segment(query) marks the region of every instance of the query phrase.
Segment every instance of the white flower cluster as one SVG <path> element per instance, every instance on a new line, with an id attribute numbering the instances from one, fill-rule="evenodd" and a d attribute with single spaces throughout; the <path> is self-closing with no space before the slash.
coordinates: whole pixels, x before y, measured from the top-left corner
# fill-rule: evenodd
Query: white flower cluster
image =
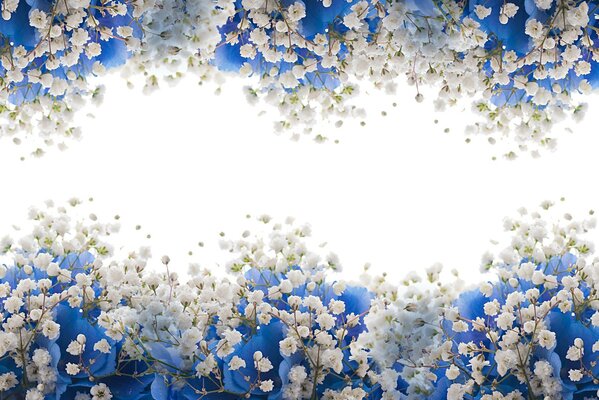
<path id="1" fill-rule="evenodd" d="M 597 60 L 594 29 L 596 5 L 585 1 L 535 1 L 530 7 L 507 2 L 497 11 L 481 2 L 475 9 L 475 13 L 483 30 L 491 37 L 494 30 L 505 30 L 491 50 L 486 55 L 480 67 L 486 75 L 482 101 L 477 101 L 472 108 L 487 119 L 486 123 L 478 124 L 476 131 L 489 134 L 492 143 L 497 132 L 507 135 L 514 131 L 513 139 L 521 150 L 527 150 L 529 142 L 536 147 L 555 148 L 555 140 L 547 135 L 555 123 L 561 121 L 569 114 L 577 120 L 583 116 L 586 110 L 586 104 L 577 104 L 577 94 L 589 94 L 596 80 L 593 68 Z M 507 157 L 515 157 L 516 153 L 510 152 Z M 532 155 L 539 155 L 534 147 Z M 499 18 L 500 27 L 493 19 Z"/>
<path id="2" fill-rule="evenodd" d="M 589 258 L 594 248 L 583 236 L 596 225 L 593 217 L 577 222 L 569 215 L 554 226 L 548 226 L 546 216 L 536 212 L 528 216 L 523 209 L 521 218 L 506 220 L 506 228 L 513 232 L 512 243 L 494 260 L 489 255 L 483 258 L 484 269 L 491 268 L 497 275 L 499 281 L 483 283 L 478 289 L 462 294 L 452 307 L 446 309 L 441 327 L 444 331 L 443 342 L 431 356 L 436 358 L 437 390 L 443 391 L 447 399 L 454 400 L 476 397 L 482 399 L 523 399 L 536 398 L 553 399 L 599 397 L 595 383 L 598 377 L 597 363 L 599 348 L 599 298 L 598 294 L 599 260 Z M 544 208 L 550 207 L 550 203 L 544 203 Z"/>
<path id="3" fill-rule="evenodd" d="M 105 69 L 125 62 L 129 52 L 137 50 L 140 45 L 140 7 L 130 2 L 118 0 L 112 0 L 93 5 L 89 0 L 77 0 L 42 2 L 35 3 L 24 0 L 3 1 L 1 8 L 0 33 L 0 111 L 3 121 L 0 135 L 12 137 L 14 142 L 18 144 L 26 137 L 32 136 L 46 142 L 37 150 L 40 154 L 45 146 L 56 144 L 64 146 L 64 138 L 79 136 L 79 132 L 73 125 L 73 115 L 90 97 L 98 101 L 101 97 L 100 88 L 92 88 L 87 81 L 88 75 L 102 75 Z"/>
<path id="4" fill-rule="evenodd" d="M 89 271 L 101 269 L 102 261 L 111 254 L 112 248 L 101 239 L 111 233 L 118 231 L 118 225 L 91 223 L 74 226 L 66 214 L 66 210 L 62 208 L 51 214 L 35 209 L 31 209 L 30 218 L 37 221 L 32 232 L 15 243 L 9 236 L 2 239 L 0 251 L 4 262 L 0 269 L 0 323 L 0 387 L 0 393 L 4 397 L 17 393 L 16 397 L 31 400 L 43 399 L 45 395 L 60 394 L 65 390 L 65 382 L 57 368 L 59 362 L 56 343 L 67 340 L 69 335 L 64 333 L 66 323 L 74 324 L 78 330 L 62 350 L 81 362 L 61 364 L 64 376 L 75 376 L 85 371 L 90 374 L 98 370 L 95 361 L 100 361 L 102 355 L 111 352 L 110 345 L 105 338 L 94 337 L 97 341 L 86 343 L 86 334 L 91 330 L 73 320 L 60 319 L 58 310 L 68 307 L 73 309 L 90 310 L 95 306 L 101 309 L 108 309 L 110 305 L 109 299 L 93 290 L 97 275 L 88 275 Z M 89 391 L 93 400 L 108 400 L 106 384 L 91 384 Z M 92 251 L 95 255 L 95 260 L 89 257 Z M 22 388 L 23 381 L 28 383 Z"/>
<path id="5" fill-rule="evenodd" d="M 367 349 L 369 356 L 377 366 L 377 371 L 372 373 L 373 379 L 381 385 L 384 399 L 399 399 L 405 391 L 409 398 L 422 399 L 436 391 L 434 384 L 436 377 L 430 368 L 436 360 L 431 356 L 442 343 L 440 324 L 444 309 L 452 304 L 463 286 L 463 282 L 457 278 L 452 282 L 441 283 L 440 276 L 442 269 L 441 264 L 436 264 L 426 270 L 426 279 L 415 273 L 410 273 L 398 288 L 388 283 L 385 276 L 376 279 L 365 274 L 364 279 L 377 295 L 365 320 L 367 330 L 358 338 L 358 344 Z"/>

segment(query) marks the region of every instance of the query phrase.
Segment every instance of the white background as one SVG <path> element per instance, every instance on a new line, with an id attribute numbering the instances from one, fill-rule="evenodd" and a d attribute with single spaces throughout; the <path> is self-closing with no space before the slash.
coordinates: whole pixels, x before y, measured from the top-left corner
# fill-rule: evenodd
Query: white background
<path id="1" fill-rule="evenodd" d="M 434 115 L 430 102 L 414 103 L 414 89 L 406 87 L 394 110 L 390 99 L 370 96 L 365 99 L 371 106 L 367 127 L 361 128 L 355 121 L 338 130 L 326 133 L 342 142 L 318 145 L 307 137 L 296 143 L 273 133 L 271 116 L 256 116 L 266 106 L 247 106 L 237 81 L 225 86 L 222 95 L 214 96 L 214 88 L 197 86 L 192 78 L 173 88 L 166 88 L 148 97 L 139 90 L 128 90 L 117 76 L 110 79 L 104 106 L 92 110 L 96 118 L 83 120 L 84 137 L 62 153 L 55 149 L 41 159 L 18 160 L 23 151 L 6 140 L 0 142 L 0 168 L 4 185 L 0 205 L 0 234 L 9 233 L 11 224 L 24 222 L 28 208 L 50 198 L 61 202 L 73 196 L 95 198 L 94 209 L 104 216 L 123 215 L 125 237 L 134 246 L 143 242 L 142 234 L 150 233 L 155 256 L 167 253 L 183 271 L 187 266 L 189 249 L 194 251 L 192 259 L 207 267 L 228 257 L 217 250 L 218 233 L 224 231 L 233 238 L 243 232 L 246 214 L 266 213 L 281 219 L 289 215 L 312 225 L 315 238 L 329 242 L 329 248 L 339 254 L 349 277 L 369 261 L 377 272 L 387 271 L 395 278 L 438 262 L 461 271 L 469 278 L 476 277 L 481 254 L 490 248 L 489 239 L 500 237 L 503 216 L 513 215 L 520 206 L 534 208 L 544 199 L 568 198 L 567 208 L 578 216 L 599 205 L 599 192 L 596 187 L 599 146 L 597 100 L 591 100 L 591 109 L 584 122 L 573 126 L 575 133 L 559 132 L 560 141 L 557 152 L 543 154 L 541 159 L 522 157 L 516 161 L 490 160 L 497 150 L 483 141 L 466 145 L 459 125 L 473 118 L 468 111 L 452 110 L 444 114 Z M 198 241 L 206 241 L 207 248 L 199 249 Z M 390 112 L 386 118 L 380 115 L 381 109 Z M 451 133 L 443 133 L 445 126 L 452 126 Z M 143 225 L 139 233 L 133 229 L 136 224 Z"/>

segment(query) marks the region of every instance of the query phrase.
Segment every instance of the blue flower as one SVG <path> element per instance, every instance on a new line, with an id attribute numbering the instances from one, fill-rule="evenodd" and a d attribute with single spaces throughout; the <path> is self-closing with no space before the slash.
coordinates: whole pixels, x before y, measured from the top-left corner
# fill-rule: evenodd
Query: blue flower
<path id="1" fill-rule="evenodd" d="M 599 339 L 599 329 L 595 327 L 586 325 L 571 313 L 563 313 L 558 310 L 553 310 L 548 317 L 548 328 L 556 334 L 556 345 L 553 351 L 558 357 L 559 375 L 564 383 L 564 399 L 574 399 L 575 395 L 587 393 L 591 392 L 596 393 L 599 388 L 599 384 L 593 383 L 593 379 L 585 375 L 580 381 L 575 382 L 570 379 L 568 373 L 572 369 L 580 369 L 581 363 L 592 372 L 595 377 L 599 374 L 599 365 L 596 364 L 596 353 L 593 352 L 592 347 Z M 584 353 L 580 361 L 570 361 L 566 356 L 569 348 L 578 337 L 584 341 Z"/>
<path id="2" fill-rule="evenodd" d="M 224 360 L 227 364 L 235 355 L 245 361 L 247 367 L 243 367 L 236 371 L 232 371 L 227 367 L 224 371 L 224 386 L 226 390 L 235 393 L 248 393 L 256 397 L 255 398 L 271 399 L 279 393 L 282 387 L 281 377 L 279 375 L 279 369 L 283 360 L 279 350 L 279 342 L 285 338 L 284 329 L 284 325 L 278 321 L 273 321 L 267 325 L 261 325 L 255 334 L 251 336 L 247 343 L 243 341 L 237 345 L 235 351 Z M 270 392 L 266 393 L 253 385 L 258 379 L 258 372 L 254 366 L 254 353 L 261 352 L 264 357 L 268 358 L 273 367 L 270 371 L 260 373 L 260 380 L 272 380 L 274 384 L 274 389 Z"/>
<path id="3" fill-rule="evenodd" d="M 497 40 L 499 45 L 505 46 L 507 50 L 512 50 L 521 55 L 525 55 L 531 48 L 529 37 L 525 32 L 526 23 L 529 17 L 524 6 L 525 0 L 513 0 L 510 2 L 519 7 L 515 16 L 509 19 L 506 24 L 502 24 L 499 17 L 501 7 L 506 3 L 502 0 L 473 0 L 468 2 L 468 8 L 471 18 L 480 23 L 481 29 L 487 33 L 489 37 Z M 482 20 L 478 18 L 474 10 L 477 5 L 481 5 L 492 9 L 491 14 Z"/>
<path id="4" fill-rule="evenodd" d="M 239 398 L 239 396 L 223 392 L 221 386 L 217 383 L 217 379 L 213 377 L 197 377 L 196 372 L 187 370 L 183 360 L 176 350 L 159 343 L 155 343 L 149 346 L 150 355 L 155 361 L 157 368 L 165 373 L 155 373 L 152 380 L 149 394 L 153 400 L 194 400 L 198 399 L 198 392 L 203 392 L 201 398 L 207 400 L 234 400 Z M 222 362 L 218 361 L 219 369 L 222 369 Z M 180 377 L 181 381 L 177 381 L 176 377 Z M 214 346 L 210 349 L 214 350 Z"/>
<path id="5" fill-rule="evenodd" d="M 36 29 L 30 26 L 29 17 L 30 7 L 26 1 L 19 1 L 18 7 L 9 20 L 0 19 L 0 42 L 4 41 L 6 45 L 12 43 L 16 46 L 23 45 L 26 49 L 30 50 L 34 48 L 38 41 Z"/>
<path id="6" fill-rule="evenodd" d="M 345 303 L 345 311 L 342 315 L 353 314 L 359 317 L 359 325 L 348 329 L 347 335 L 345 340 L 348 343 L 359 336 L 366 328 L 364 324 L 364 316 L 370 308 L 371 301 L 374 297 L 373 293 L 369 292 L 366 288 L 362 287 L 349 286 L 344 291 L 337 299 Z M 338 316 L 338 323 L 343 323 L 346 321 L 342 321 L 342 316 Z"/>
<path id="7" fill-rule="evenodd" d="M 325 34 L 327 30 L 335 27 L 339 29 L 342 18 L 351 11 L 351 6 L 360 0 L 332 0 L 330 7 L 324 7 L 322 0 L 303 0 L 306 11 L 306 17 L 301 20 L 300 24 L 299 33 L 304 37 L 308 39 L 312 38 L 317 34 Z M 291 5 L 296 0 L 285 0 L 282 4 Z"/>
<path id="8" fill-rule="evenodd" d="M 154 374 L 148 373 L 148 365 L 146 361 L 130 360 L 118 358 L 117 363 L 117 369 L 118 373 L 101 379 L 98 383 L 105 383 L 110 389 L 114 400 L 140 400 L 150 392 L 150 386 L 154 379 Z M 120 343 L 117 346 L 117 354 L 119 354 L 121 348 Z"/>
<path id="9" fill-rule="evenodd" d="M 87 378 L 89 377 L 100 378 L 112 375 L 116 370 L 116 348 L 114 340 L 107 337 L 104 329 L 92 321 L 88 320 L 88 317 L 82 309 L 78 308 L 72 308 L 67 305 L 59 304 L 56 308 L 55 320 L 60 326 L 60 337 L 55 341 L 61 350 L 61 357 L 58 365 L 59 373 L 67 377 L 65 370 L 67 363 L 79 364 L 82 360 L 84 368 L 77 374 L 72 377 L 76 378 Z M 86 343 L 84 351 L 80 356 L 69 354 L 66 350 L 70 343 L 76 340 L 79 334 L 85 335 L 86 339 Z M 94 349 L 94 345 L 101 340 L 106 340 L 110 346 L 110 351 L 106 354 Z"/>
<path id="10" fill-rule="evenodd" d="M 37 350 L 43 350 L 47 351 L 51 358 L 49 366 L 51 372 L 57 376 L 53 391 L 46 396 L 47 399 L 63 399 L 63 395 L 71 384 L 71 378 L 61 376 L 58 372 L 58 365 L 61 354 L 61 350 L 54 340 L 50 340 L 40 335 L 34 338 L 34 340 L 29 349 L 29 357 L 33 356 Z M 0 375 L 6 373 L 11 372 L 15 374 L 20 383 L 15 387 L 7 391 L 2 392 L 3 398 L 11 399 L 12 398 L 25 398 L 25 392 L 31 387 L 22 381 L 23 377 L 23 371 L 21 365 L 17 365 L 12 357 L 0 357 Z"/>

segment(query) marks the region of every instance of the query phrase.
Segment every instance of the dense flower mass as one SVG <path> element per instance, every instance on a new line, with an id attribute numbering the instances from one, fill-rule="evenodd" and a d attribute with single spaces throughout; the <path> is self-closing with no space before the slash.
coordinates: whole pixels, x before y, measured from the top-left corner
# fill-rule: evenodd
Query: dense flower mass
<path id="1" fill-rule="evenodd" d="M 92 2 L 88 0 L 53 1 L 9 0 L 2 2 L 0 25 L 0 98 L 2 102 L 0 112 L 5 115 L 1 133 L 12 137 L 19 144 L 21 133 L 36 130 L 50 145 L 54 140 L 79 134 L 69 123 L 73 111 L 79 107 L 82 100 L 99 95 L 99 90 L 86 85 L 88 75 L 100 74 L 107 68 L 118 66 L 126 62 L 130 53 L 140 46 L 141 26 L 138 21 L 140 9 L 129 2 L 117 0 L 112 1 Z"/>
<path id="2" fill-rule="evenodd" d="M 0 395 L 4 398 L 49 399 L 286 399 L 363 399 L 380 398 L 380 385 L 375 378 L 377 370 L 357 340 L 367 329 L 366 319 L 375 294 L 365 286 L 330 280 L 328 274 L 341 268 L 334 254 L 322 259 L 307 249 L 302 239 L 310 234 L 309 227 L 275 226 L 270 237 L 226 242 L 222 244 L 238 256 L 227 264 L 227 277 L 219 278 L 194 266 L 188 281 L 180 280 L 166 255 L 157 271 L 148 267 L 149 249 L 128 253 L 124 260 L 118 261 L 105 238 L 118 230 L 118 226 L 90 221 L 73 222 L 64 208 L 45 210 L 33 210 L 31 216 L 36 221 L 31 234 L 14 243 L 11 239 L 3 239 L 2 248 L 6 263 L 0 269 L 1 328 L 0 333 Z"/>
<path id="3" fill-rule="evenodd" d="M 364 81 L 392 93 L 397 90 L 397 78 L 404 75 L 416 88 L 416 100 L 422 100 L 418 86 L 429 85 L 440 89 L 435 104 L 440 111 L 465 96 L 473 98 L 473 109 L 485 118 L 468 130 L 489 134 L 491 143 L 502 134 L 510 135 L 520 150 L 536 150 L 541 146 L 553 147 L 554 143 L 546 134 L 553 122 L 561 120 L 564 112 L 581 113 L 584 107 L 574 105 L 573 94 L 590 90 L 595 82 L 594 42 L 597 36 L 594 27 L 596 9 L 594 3 L 567 1 L 473 1 L 435 0 L 390 2 L 337 0 L 325 2 L 276 2 L 269 8 L 267 1 L 242 2 L 239 12 L 221 30 L 226 40 L 216 53 L 215 62 L 220 68 L 240 70 L 244 74 L 260 75 L 260 90 L 253 90 L 254 95 L 265 95 L 287 116 L 284 125 L 313 123 L 331 115 L 342 117 L 362 112 L 350 106 L 349 99 L 357 93 L 358 82 Z"/>
<path id="4" fill-rule="evenodd" d="M 0 397 L 8 399 L 175 399 L 449 399 L 562 399 L 581 400 L 599 397 L 599 299 L 597 295 L 598 261 L 590 258 L 594 246 L 583 237 L 596 224 L 593 218 L 578 222 L 566 215 L 565 222 L 550 226 L 538 212 L 505 222 L 513 235 L 511 245 L 497 257 L 484 256 L 482 269 L 495 275 L 475 289 L 464 288 L 462 280 L 444 281 L 440 263 L 426 269 L 424 277 L 412 272 L 396 287 L 386 276 L 374 277 L 365 272 L 357 284 L 333 278 L 342 269 L 334 253 L 324 257 L 310 251 L 304 239 L 311 234 L 308 226 L 273 224 L 269 236 L 245 234 L 240 240 L 223 240 L 222 247 L 234 255 L 219 276 L 193 264 L 186 279 L 180 278 L 167 255 L 153 268 L 149 249 L 127 252 L 122 260 L 106 238 L 119 230 L 118 224 L 101 224 L 93 214 L 87 220 L 72 220 L 66 209 L 53 207 L 32 210 L 32 233 L 15 242 L 8 237 L 1 241 L 3 264 L 0 268 Z"/>
<path id="5" fill-rule="evenodd" d="M 315 123 L 330 119 L 340 126 L 347 117 L 365 117 L 359 96 L 361 86 L 396 93 L 400 79 L 413 85 L 417 102 L 424 99 L 420 89 L 427 85 L 439 91 L 434 103 L 439 110 L 469 101 L 481 120 L 468 126 L 467 132 L 486 134 L 491 143 L 508 136 L 511 147 L 506 156 L 515 157 L 518 150 L 536 153 L 540 147 L 555 147 L 555 140 L 548 135 L 552 125 L 570 114 L 577 118 L 585 112 L 585 104 L 577 104 L 578 94 L 589 93 L 597 84 L 597 1 L 552 0 L 469 1 L 457 0 L 216 0 L 208 1 L 166 0 L 138 1 L 116 0 L 103 2 L 6 0 L 1 5 L 0 36 L 0 93 L 5 120 L 2 130 L 19 142 L 22 132 L 36 132 L 49 143 L 58 138 L 78 135 L 71 122 L 74 112 L 86 98 L 101 99 L 101 93 L 90 83 L 106 69 L 121 66 L 126 78 L 145 77 L 147 91 L 157 88 L 161 80 L 174 81 L 189 72 L 201 80 L 219 77 L 218 70 L 252 77 L 246 92 L 250 102 L 260 98 L 278 108 L 277 130 L 311 133 Z"/>

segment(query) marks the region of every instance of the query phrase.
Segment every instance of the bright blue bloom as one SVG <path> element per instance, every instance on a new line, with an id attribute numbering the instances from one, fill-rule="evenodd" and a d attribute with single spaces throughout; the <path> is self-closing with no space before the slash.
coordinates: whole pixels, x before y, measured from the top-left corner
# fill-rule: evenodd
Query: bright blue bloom
<path id="1" fill-rule="evenodd" d="M 279 342 L 285 338 L 284 329 L 284 325 L 278 321 L 274 321 L 267 325 L 261 325 L 255 334 L 251 336 L 247 342 L 243 342 L 237 345 L 236 350 L 224 361 L 227 363 L 235 356 L 239 357 L 245 361 L 247 367 L 243 367 L 236 371 L 232 371 L 226 367 L 224 371 L 224 386 L 226 390 L 235 393 L 249 393 L 257 399 L 271 399 L 278 395 L 282 387 L 282 383 L 279 374 L 279 369 L 283 359 L 279 349 Z M 258 351 L 262 353 L 264 357 L 268 357 L 274 368 L 267 372 L 260 372 L 261 381 L 271 379 L 274 383 L 274 390 L 270 392 L 266 393 L 262 391 L 257 387 L 251 388 L 251 385 L 258 380 L 258 373 L 254 365 L 254 353 Z M 250 380 L 245 380 L 246 376 Z"/>
<path id="2" fill-rule="evenodd" d="M 334 29 L 338 30 L 341 26 L 340 20 L 351 11 L 351 7 L 360 0 L 352 0 L 348 2 L 347 0 L 332 0 L 331 7 L 324 7 L 322 0 L 303 0 L 306 12 L 306 17 L 301 20 L 299 32 L 302 36 L 308 39 L 312 39 L 318 33 L 324 34 L 327 29 Z M 284 0 L 282 3 L 287 6 L 293 4 L 296 0 Z"/>
<path id="3" fill-rule="evenodd" d="M 521 55 L 526 54 L 530 49 L 530 38 L 526 35 L 525 30 L 526 22 L 529 17 L 524 6 L 524 0 L 515 0 L 509 1 L 519 7 L 515 16 L 509 19 L 507 24 L 500 23 L 499 17 L 501 8 L 504 4 L 504 0 L 473 0 L 468 2 L 468 10 L 470 13 L 470 17 L 481 24 L 481 29 L 489 35 L 490 39 L 496 40 L 501 45 L 505 46 L 507 50 L 512 50 Z M 481 5 L 492 9 L 491 14 L 483 20 L 479 19 L 474 12 L 476 5 Z"/>
<path id="4" fill-rule="evenodd" d="M 114 375 L 103 378 L 99 382 L 107 385 L 110 389 L 114 400 L 142 400 L 150 391 L 150 387 L 155 375 L 148 372 L 148 362 L 135 360 L 119 359 L 117 365 L 118 375 Z M 117 354 L 120 354 L 121 343 L 117 343 Z"/>
<path id="5" fill-rule="evenodd" d="M 61 326 L 60 335 L 56 342 L 62 352 L 60 361 L 58 365 L 60 372 L 66 374 L 65 369 L 67 363 L 79 363 L 80 357 L 83 361 L 83 365 L 89 368 L 89 372 L 86 370 L 82 370 L 73 378 L 85 378 L 92 376 L 99 378 L 112 375 L 116 370 L 116 349 L 115 342 L 111 339 L 105 336 L 104 329 L 88 320 L 88 317 L 82 309 L 78 308 L 72 308 L 67 305 L 60 304 L 56 309 L 55 321 Z M 86 344 L 84 352 L 79 356 L 70 355 L 66 350 L 70 343 L 75 340 L 80 333 L 86 336 Z M 93 349 L 94 344 L 103 339 L 107 340 L 111 346 L 111 350 L 107 355 Z"/>
<path id="6" fill-rule="evenodd" d="M 224 393 L 220 391 L 221 387 L 216 384 L 216 380 L 211 378 L 198 378 L 194 369 L 190 371 L 185 368 L 184 363 L 180 355 L 172 348 L 167 347 L 162 344 L 155 343 L 150 346 L 150 354 L 155 359 L 161 370 L 167 373 L 154 373 L 149 393 L 154 400 L 194 400 L 198 399 L 198 391 L 206 390 L 207 394 L 201 396 L 202 399 L 211 400 L 232 400 L 239 399 L 240 396 Z M 179 377 L 186 383 L 183 385 L 177 384 L 174 375 Z M 217 360 L 219 368 L 222 368 L 223 363 Z"/>
<path id="7" fill-rule="evenodd" d="M 35 28 L 30 26 L 29 15 L 31 8 L 29 4 L 25 1 L 19 1 L 18 7 L 9 20 L 0 19 L 0 41 L 5 42 L 2 44 L 14 43 L 16 46 L 21 45 L 28 49 L 34 48 L 38 40 Z"/>
<path id="8" fill-rule="evenodd" d="M 575 316 L 570 313 L 565 314 L 557 310 L 550 313 L 548 317 L 549 325 L 549 329 L 556 333 L 556 345 L 553 351 L 556 356 L 556 366 L 559 366 L 559 370 L 560 376 L 564 384 L 564 399 L 568 400 L 577 398 L 576 395 L 587 395 L 596 394 L 599 388 L 599 384 L 593 383 L 591 378 L 584 376 L 580 381 L 576 382 L 571 381 L 568 375 L 568 370 L 580 368 L 581 363 L 591 370 L 596 377 L 599 372 L 599 365 L 592 366 L 596 361 L 596 353 L 592 351 L 593 344 L 599 340 L 599 329 L 584 323 Z M 569 347 L 573 345 L 576 338 L 581 338 L 584 342 L 584 354 L 581 360 L 575 362 L 567 359 L 566 356 Z"/>
<path id="9" fill-rule="evenodd" d="M 45 349 L 50 353 L 52 361 L 50 367 L 54 369 L 57 378 L 55 390 L 46 396 L 47 399 L 58 400 L 73 400 L 78 392 L 88 393 L 90 388 L 99 383 L 106 383 L 111 390 L 114 400 L 142 400 L 143 392 L 148 390 L 153 375 L 144 374 L 148 367 L 146 363 L 123 358 L 116 360 L 123 344 L 116 342 L 105 335 L 105 330 L 97 324 L 96 318 L 99 313 L 99 309 L 83 304 L 83 308 L 78 307 L 72 308 L 65 301 L 53 308 L 53 320 L 60 325 L 60 333 L 56 339 L 50 340 L 40 334 L 36 338 L 30 350 L 31 355 L 38 349 Z M 5 277 L 0 280 L 0 284 L 7 283 L 14 289 L 22 279 L 50 279 L 52 283 L 49 294 L 59 293 L 69 286 L 50 277 L 42 270 L 34 266 L 32 275 L 26 275 L 21 267 L 12 266 L 8 269 Z M 71 253 L 64 256 L 55 257 L 52 261 L 58 264 L 63 269 L 71 271 L 72 275 L 87 274 L 94 257 L 90 252 L 84 252 L 80 254 Z M 86 344 L 84 352 L 79 356 L 70 355 L 66 350 L 69 344 L 80 334 L 86 335 Z M 0 360 L 0 374 L 12 371 L 21 379 L 22 371 L 9 356 Z M 81 360 L 85 368 L 75 375 L 66 374 L 66 363 L 80 364 Z M 103 339 L 112 347 L 107 354 L 94 350 L 94 344 Z M 28 388 L 19 386 L 4 394 L 15 393 L 20 399 Z M 98 294 L 100 290 L 95 282 L 94 287 Z M 34 290 L 33 295 L 39 294 L 39 290 Z M 118 369 L 119 375 L 114 376 Z M 89 379 L 92 375 L 94 382 Z"/>

